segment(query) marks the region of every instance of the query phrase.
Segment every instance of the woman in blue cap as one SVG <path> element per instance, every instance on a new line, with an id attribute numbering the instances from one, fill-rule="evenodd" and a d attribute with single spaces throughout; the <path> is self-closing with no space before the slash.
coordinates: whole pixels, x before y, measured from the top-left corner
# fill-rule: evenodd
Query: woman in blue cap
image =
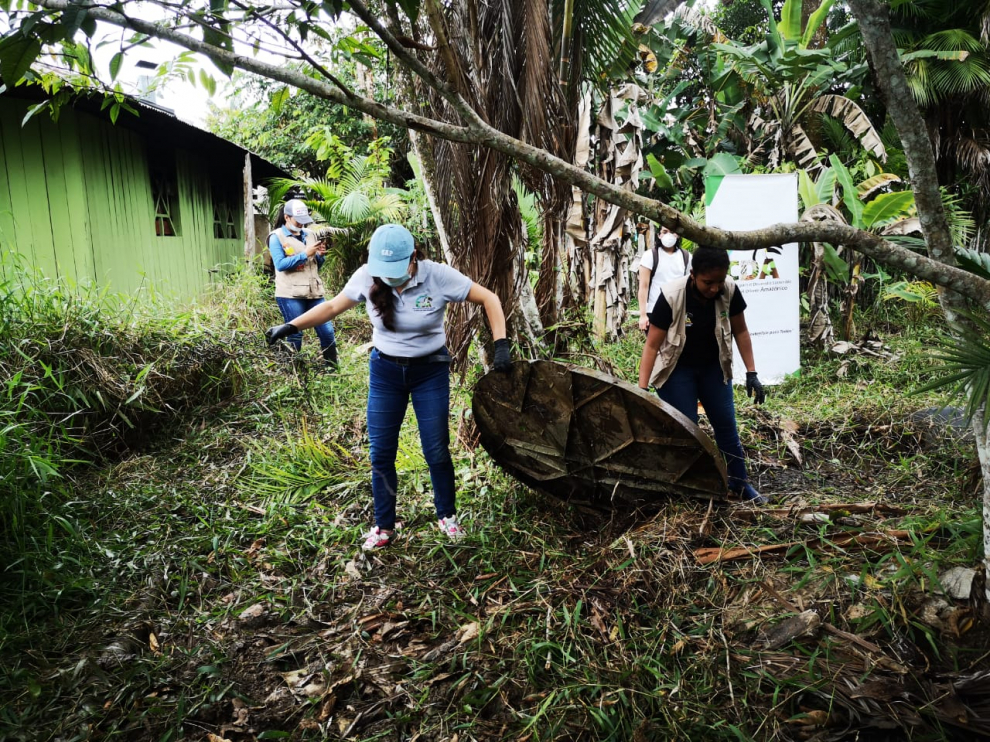
<path id="1" fill-rule="evenodd" d="M 505 372 L 511 368 L 504 314 L 498 296 L 449 266 L 428 260 L 415 246 L 412 234 L 399 224 L 386 224 L 377 229 L 370 240 L 368 262 L 355 272 L 339 295 L 287 323 L 267 330 L 268 343 L 326 322 L 364 301 L 373 327 L 367 418 L 371 460 L 375 523 L 362 544 L 365 551 L 389 546 L 401 524 L 396 523 L 397 477 L 395 463 L 400 429 L 410 398 L 416 415 L 424 456 L 430 471 L 438 524 L 442 532 L 455 541 L 465 534 L 456 514 L 454 471 L 449 449 L 449 362 L 444 329 L 445 304 L 468 301 L 484 307 L 494 340 L 494 369 Z"/>

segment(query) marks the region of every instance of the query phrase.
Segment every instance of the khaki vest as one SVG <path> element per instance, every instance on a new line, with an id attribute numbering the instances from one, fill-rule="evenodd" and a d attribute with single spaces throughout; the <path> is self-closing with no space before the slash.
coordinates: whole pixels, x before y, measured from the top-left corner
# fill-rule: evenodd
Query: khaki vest
<path id="1" fill-rule="evenodd" d="M 661 290 L 672 311 L 672 321 L 654 364 L 650 380 L 651 386 L 658 388 L 662 386 L 674 369 L 684 349 L 686 318 L 686 294 L 690 277 L 682 277 L 662 285 Z M 719 357 L 725 383 L 729 383 L 732 378 L 732 334 L 729 316 L 729 306 L 736 289 L 734 281 L 726 277 L 723 295 L 715 298 L 716 310 L 716 334 L 719 350 Z"/>
<path id="2" fill-rule="evenodd" d="M 287 272 L 275 270 L 275 296 L 283 298 L 308 298 L 312 299 L 325 297 L 325 290 L 324 285 L 318 273 L 319 267 L 315 255 L 296 268 Z M 311 232 L 307 232 L 306 244 L 293 237 L 285 236 L 280 229 L 270 233 L 276 236 L 283 249 L 287 251 L 291 249 L 293 254 L 297 254 L 316 243 L 316 236 Z"/>

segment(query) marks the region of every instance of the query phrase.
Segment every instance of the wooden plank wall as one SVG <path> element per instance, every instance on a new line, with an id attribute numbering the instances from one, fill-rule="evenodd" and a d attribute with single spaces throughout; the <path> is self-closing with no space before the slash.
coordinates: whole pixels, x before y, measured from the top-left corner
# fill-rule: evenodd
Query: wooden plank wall
<path id="1" fill-rule="evenodd" d="M 14 250 L 46 276 L 68 278 L 78 284 L 93 282 L 122 294 L 153 293 L 183 300 L 194 299 L 225 270 L 241 263 L 243 250 L 242 239 L 215 239 L 213 231 L 213 183 L 223 184 L 236 193 L 241 181 L 238 155 L 223 159 L 171 148 L 169 142 L 149 142 L 135 132 L 72 109 L 63 109 L 57 124 L 45 114 L 37 115 L 22 129 L 21 122 L 29 104 L 0 97 L 0 248 Z M 175 154 L 179 202 L 178 237 L 157 237 L 146 147 L 165 148 Z M 0 267 L 7 278 L 16 269 L 6 257 Z M 243 224 L 242 206 L 235 223 Z"/>

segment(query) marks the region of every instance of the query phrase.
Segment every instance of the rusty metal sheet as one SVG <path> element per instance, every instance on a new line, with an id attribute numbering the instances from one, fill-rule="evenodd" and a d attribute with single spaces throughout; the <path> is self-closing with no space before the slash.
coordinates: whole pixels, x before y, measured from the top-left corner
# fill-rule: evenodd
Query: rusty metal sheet
<path id="1" fill-rule="evenodd" d="M 636 507 L 660 502 L 671 494 L 720 499 L 726 497 L 727 481 L 723 458 L 714 443 L 692 422 L 651 393 L 611 376 L 584 368 L 543 360 L 514 362 L 511 373 L 489 373 L 480 380 L 474 389 L 473 412 L 482 445 L 501 467 L 524 483 L 559 498 L 600 507 Z"/>

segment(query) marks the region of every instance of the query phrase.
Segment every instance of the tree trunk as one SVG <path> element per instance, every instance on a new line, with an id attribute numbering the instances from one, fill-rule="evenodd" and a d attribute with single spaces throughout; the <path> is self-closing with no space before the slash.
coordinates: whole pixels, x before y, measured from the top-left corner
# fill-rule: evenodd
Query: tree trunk
<path id="1" fill-rule="evenodd" d="M 889 113 L 895 124 L 905 152 L 920 219 L 930 257 L 951 266 L 956 264 L 952 243 L 938 184 L 936 163 L 931 141 L 922 116 L 911 94 L 892 34 L 886 7 L 875 0 L 849 0 L 849 5 L 860 27 L 864 43 L 878 84 L 885 97 Z M 984 565 L 986 569 L 990 552 L 990 451 L 987 444 L 985 410 L 981 409 L 974 417 L 973 424 L 983 479 L 984 493 L 983 523 L 985 552 Z M 956 292 L 939 288 L 940 303 L 950 320 L 955 316 L 955 310 L 965 306 L 965 299 Z M 986 595 L 990 599 L 990 587 Z"/>
<path id="2" fill-rule="evenodd" d="M 631 297 L 628 269 L 632 250 L 632 229 L 629 213 L 625 208 L 599 200 L 595 204 L 595 221 L 591 246 L 595 253 L 594 271 L 591 278 L 594 313 L 593 332 L 599 338 L 614 340 L 621 335 Z M 598 116 L 599 176 L 629 191 L 636 191 L 643 162 L 641 149 L 643 124 L 639 116 L 637 106 L 645 97 L 644 91 L 634 84 L 627 84 L 610 94 Z M 627 116 L 620 126 L 614 116 L 624 102 Z"/>
<path id="3" fill-rule="evenodd" d="M 579 188 L 572 185 L 571 192 L 572 200 L 566 217 L 563 254 L 566 258 L 567 270 L 567 281 L 570 297 L 577 306 L 588 306 L 588 291 L 592 275 L 589 239 L 586 226 L 585 205 L 585 193 Z M 574 165 L 582 170 L 586 168 L 590 158 L 591 106 L 590 94 L 585 94 L 580 101 L 578 112 Z"/>
<path id="4" fill-rule="evenodd" d="M 446 262 L 452 263 L 453 257 L 449 240 L 443 221 L 443 215 L 437 204 L 435 177 L 435 165 L 433 158 L 432 148 L 422 145 L 421 136 L 413 130 L 409 130 L 410 144 L 411 149 L 419 161 L 424 189 L 430 209 L 443 257 Z"/>
<path id="5" fill-rule="evenodd" d="M 257 254 L 254 214 L 253 191 L 253 178 L 250 154 L 246 152 L 243 173 L 243 184 L 244 232 L 244 253 L 245 261 L 249 269 L 253 268 L 255 255 Z"/>
<path id="6" fill-rule="evenodd" d="M 851 341 L 855 333 L 854 314 L 857 295 L 863 279 L 861 274 L 862 256 L 858 253 L 850 251 L 847 256 L 850 264 L 850 279 L 844 290 L 844 294 L 841 308 L 843 340 Z"/>
<path id="7" fill-rule="evenodd" d="M 822 0 L 802 0 L 802 21 L 801 25 L 802 31 L 806 28 L 810 17 L 818 8 Z M 809 43 L 808 48 L 813 49 L 819 49 L 824 47 L 828 39 L 828 28 L 827 23 L 822 23 L 815 35 Z"/>
<path id="8" fill-rule="evenodd" d="M 359 62 L 355 62 L 355 74 L 358 86 L 368 98 L 375 99 L 375 94 L 373 71 Z M 362 116 L 363 120 L 370 126 L 373 139 L 379 138 L 377 123 L 378 121 L 365 112 Z"/>
<path id="9" fill-rule="evenodd" d="M 983 562 L 985 581 L 985 597 L 990 601 L 990 527 L 987 526 L 990 522 L 990 444 L 988 444 L 986 413 L 985 408 L 981 406 L 973 417 L 972 425 L 980 464 L 983 483 L 983 521 L 984 525 L 983 534 L 984 555 Z"/>

